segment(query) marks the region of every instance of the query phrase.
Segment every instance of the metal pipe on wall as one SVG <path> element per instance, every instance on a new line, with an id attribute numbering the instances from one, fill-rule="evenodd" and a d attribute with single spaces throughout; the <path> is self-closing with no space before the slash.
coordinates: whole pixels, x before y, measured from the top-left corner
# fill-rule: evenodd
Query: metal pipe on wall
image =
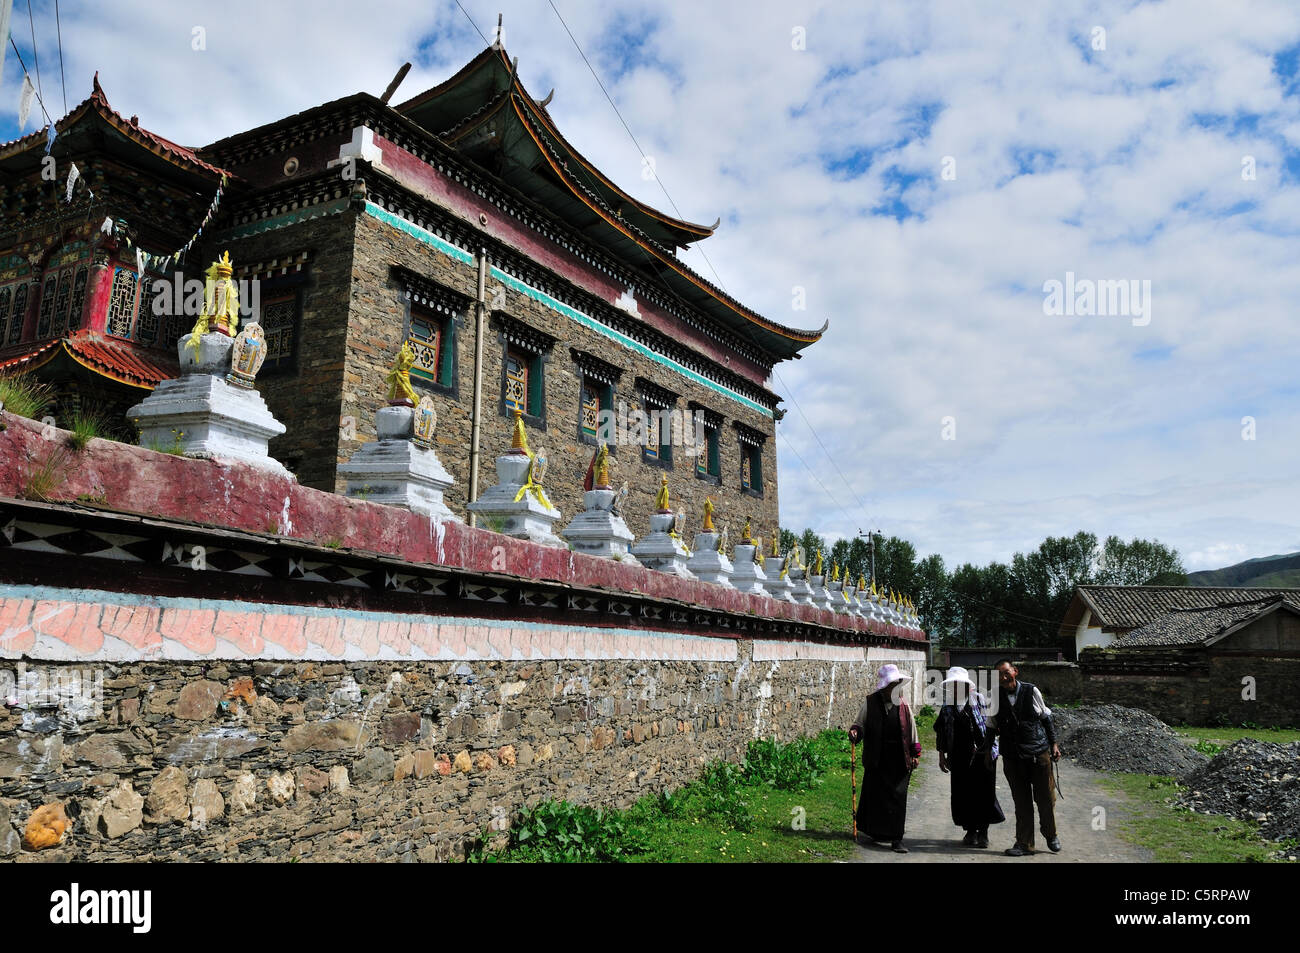
<path id="1" fill-rule="evenodd" d="M 477 293 L 475 307 L 474 375 L 472 413 L 469 487 L 468 496 L 471 503 L 477 501 L 480 451 L 480 427 L 484 341 L 486 310 L 486 279 L 487 257 L 486 248 L 480 248 L 477 257 Z M 476 526 L 476 514 L 469 513 L 469 526 Z"/>

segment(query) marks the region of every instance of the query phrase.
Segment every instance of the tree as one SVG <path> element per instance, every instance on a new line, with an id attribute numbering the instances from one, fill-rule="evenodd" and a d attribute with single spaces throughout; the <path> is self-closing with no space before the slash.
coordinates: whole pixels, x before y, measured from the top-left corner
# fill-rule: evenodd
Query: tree
<path id="1" fill-rule="evenodd" d="M 1130 586 L 1155 584 L 1174 585 L 1185 584 L 1185 571 L 1177 551 L 1156 541 L 1149 541 L 1136 538 L 1127 543 L 1115 536 L 1107 536 L 1098 556 L 1095 577 L 1097 584 Z M 1154 583 L 1155 579 L 1176 579 L 1183 576 L 1183 582 L 1170 582 Z"/>

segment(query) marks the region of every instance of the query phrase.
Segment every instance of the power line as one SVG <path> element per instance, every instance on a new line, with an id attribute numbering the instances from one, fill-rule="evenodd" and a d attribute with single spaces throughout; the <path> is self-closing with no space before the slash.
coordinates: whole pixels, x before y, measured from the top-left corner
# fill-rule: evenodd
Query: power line
<path id="1" fill-rule="evenodd" d="M 23 72 L 30 83 L 30 74 L 27 69 L 21 55 L 13 39 L 11 34 L 9 38 L 9 42 L 17 57 Z M 33 86 L 33 91 L 35 95 L 42 112 L 50 124 L 54 121 L 48 112 L 38 89 Z"/>
<path id="2" fill-rule="evenodd" d="M 647 155 L 632 131 L 571 30 L 555 5 L 554 0 L 548 0 L 549 5 L 559 20 L 620 122 L 643 159 Z M 845 485 L 853 496 L 860 510 L 866 513 L 867 508 L 842 471 L 802 409 L 791 391 L 790 399 L 809 430 Z M 654 179 L 678 217 L 684 218 L 656 170 Z M 724 292 L 729 294 L 717 270 L 703 250 L 696 248 Z M 782 388 L 787 389 L 774 365 L 773 372 Z M 868 522 L 875 521 L 873 516 Z M 842 507 L 836 506 L 843 513 Z"/>
<path id="3" fill-rule="evenodd" d="M 59 10 L 59 1 L 55 0 L 56 22 L 56 28 L 58 39 L 58 44 L 63 103 L 64 114 L 66 115 L 68 111 L 66 89 L 66 81 L 64 71 L 64 60 L 61 41 L 61 24 Z"/>
<path id="4" fill-rule="evenodd" d="M 34 28 L 34 18 L 31 5 L 31 0 L 28 0 L 29 20 L 31 31 L 33 55 L 37 81 L 37 86 L 38 96 L 44 93 L 41 84 L 39 66 L 39 59 Z"/>
<path id="5" fill-rule="evenodd" d="M 486 45 L 491 45 L 488 41 L 486 37 L 478 27 L 476 23 L 470 15 L 461 4 L 459 0 L 454 0 L 457 6 L 469 21 Z"/>

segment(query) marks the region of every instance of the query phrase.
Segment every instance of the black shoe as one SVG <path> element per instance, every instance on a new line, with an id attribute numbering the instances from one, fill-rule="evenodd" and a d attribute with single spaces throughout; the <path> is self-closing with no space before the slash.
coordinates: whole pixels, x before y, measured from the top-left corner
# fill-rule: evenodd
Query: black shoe
<path id="1" fill-rule="evenodd" d="M 1059 837 L 1055 837 L 1048 841 L 1048 848 L 1054 853 L 1058 853 L 1061 851 L 1062 847 Z"/>
<path id="2" fill-rule="evenodd" d="M 977 833 L 972 830 L 966 833 L 961 842 L 963 846 L 975 846 L 977 842 Z"/>
<path id="3" fill-rule="evenodd" d="M 1017 857 L 1027 856 L 1031 855 L 1033 851 L 1025 848 L 1018 843 L 1004 852 L 1006 856 Z"/>
<path id="4" fill-rule="evenodd" d="M 988 848 L 989 842 L 987 832 L 980 832 L 977 836 L 975 844 L 976 848 Z"/>
<path id="5" fill-rule="evenodd" d="M 908 848 L 904 846 L 902 840 L 892 842 L 891 849 L 896 853 L 904 854 L 909 852 Z"/>

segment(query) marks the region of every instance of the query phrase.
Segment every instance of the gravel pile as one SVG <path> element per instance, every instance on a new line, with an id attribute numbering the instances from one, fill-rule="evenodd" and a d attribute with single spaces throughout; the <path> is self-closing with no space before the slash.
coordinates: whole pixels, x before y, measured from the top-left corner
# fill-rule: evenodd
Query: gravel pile
<path id="1" fill-rule="evenodd" d="M 1183 738 L 1154 716 L 1144 710 L 1108 705 L 1052 709 L 1058 740 L 1064 755 L 1079 764 L 1093 769 L 1166 776 L 1181 778 L 1205 764 L 1206 757 L 1186 743 Z"/>
<path id="2" fill-rule="evenodd" d="M 1233 743 L 1183 780 L 1187 790 L 1180 799 L 1184 805 L 1199 812 L 1226 815 L 1260 822 L 1261 833 L 1268 839 L 1300 838 L 1300 741 L 1283 744 L 1242 739 Z"/>

